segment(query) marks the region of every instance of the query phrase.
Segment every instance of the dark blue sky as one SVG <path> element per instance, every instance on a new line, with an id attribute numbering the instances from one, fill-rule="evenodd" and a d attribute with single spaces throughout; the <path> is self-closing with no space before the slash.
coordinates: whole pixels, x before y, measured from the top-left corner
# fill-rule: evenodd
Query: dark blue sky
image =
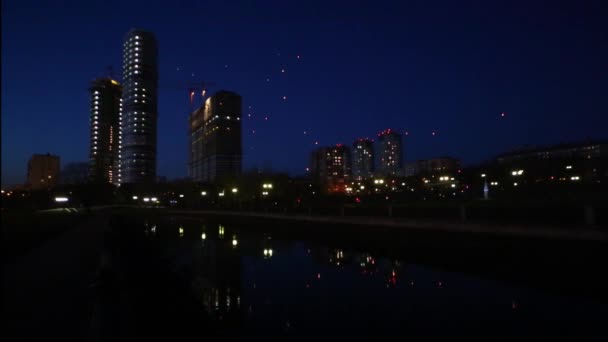
<path id="1" fill-rule="evenodd" d="M 321 144 L 350 143 L 357 137 L 371 136 L 388 127 L 410 132 L 405 141 L 405 160 L 452 154 L 467 163 L 478 162 L 504 150 L 527 144 L 541 144 L 592 138 L 606 138 L 608 123 L 608 13 L 603 1 L 504 1 L 375 1 L 240 1 L 50 1 L 2 0 L 2 184 L 23 183 L 28 159 L 34 152 L 60 154 L 63 163 L 88 160 L 88 84 L 94 77 L 103 76 L 107 65 L 113 65 L 116 76 L 120 74 L 121 37 L 133 26 L 154 31 L 159 42 L 160 78 L 158 157 L 158 174 L 173 178 L 187 175 L 187 117 L 189 109 L 185 84 L 190 81 L 212 81 L 218 85 L 210 90 L 227 89 L 241 93 L 244 99 L 244 159 L 246 168 L 270 164 L 274 169 L 303 174 L 316 140 Z"/>

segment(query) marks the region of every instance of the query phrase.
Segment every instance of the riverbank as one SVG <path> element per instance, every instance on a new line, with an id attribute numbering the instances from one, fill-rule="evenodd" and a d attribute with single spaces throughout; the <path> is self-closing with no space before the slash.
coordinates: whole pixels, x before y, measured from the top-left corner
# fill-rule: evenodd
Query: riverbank
<path id="1" fill-rule="evenodd" d="M 546 226 L 530 226 L 507 224 L 458 222 L 443 220 L 416 220 L 399 218 L 365 217 L 315 216 L 292 214 L 283 214 L 248 212 L 207 210 L 188 210 L 160 209 L 164 213 L 176 215 L 195 216 L 210 216 L 229 219 L 293 222 L 316 224 L 350 225 L 367 227 L 371 229 L 377 227 L 423 231 L 428 232 L 432 231 L 458 233 L 513 237 L 554 239 L 567 240 L 580 240 L 608 242 L 608 231 L 600 229 L 591 229 L 587 227 L 569 228 Z"/>

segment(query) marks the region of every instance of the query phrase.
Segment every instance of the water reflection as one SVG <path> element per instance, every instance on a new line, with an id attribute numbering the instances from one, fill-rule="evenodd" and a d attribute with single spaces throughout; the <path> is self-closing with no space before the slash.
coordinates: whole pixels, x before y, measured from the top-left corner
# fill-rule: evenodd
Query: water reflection
<path id="1" fill-rule="evenodd" d="M 340 247 L 328 247 L 311 243 L 274 239 L 268 234 L 256 233 L 228 225 L 194 221 L 190 222 L 171 222 L 167 225 L 158 224 L 160 233 L 156 233 L 156 224 L 146 223 L 145 228 L 149 238 L 160 236 L 166 244 L 166 251 L 176 270 L 188 285 L 203 311 L 221 327 L 234 332 L 269 330 L 284 333 L 304 334 L 337 329 L 341 322 L 360 327 L 373 339 L 373 331 L 396 332 L 403 330 L 416 331 L 418 324 L 448 325 L 453 333 L 464 327 L 477 330 L 479 322 L 484 322 L 497 331 L 502 331 L 495 321 L 510 320 L 515 328 L 521 323 L 512 317 L 514 311 L 521 312 L 522 302 L 540 298 L 540 301 L 558 301 L 562 299 L 535 294 L 530 295 L 529 291 L 498 285 L 494 282 L 452 273 L 440 272 L 398 259 L 384 257 L 368 251 L 361 251 Z M 549 315 L 553 313 L 537 305 L 537 311 Z M 363 338 L 352 332 L 345 332 L 345 336 L 352 333 L 354 339 Z M 172 233 L 162 235 L 163 228 Z M 526 309 L 533 304 L 526 303 Z"/>

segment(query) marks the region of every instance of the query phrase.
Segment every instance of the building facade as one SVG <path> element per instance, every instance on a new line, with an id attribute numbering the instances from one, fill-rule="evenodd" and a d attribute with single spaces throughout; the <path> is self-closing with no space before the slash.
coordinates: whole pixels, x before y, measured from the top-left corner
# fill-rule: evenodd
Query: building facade
<path id="1" fill-rule="evenodd" d="M 60 157 L 52 155 L 48 154 L 34 154 L 28 162 L 26 187 L 33 189 L 39 189 L 50 188 L 58 183 L 60 168 Z"/>
<path id="2" fill-rule="evenodd" d="M 417 167 L 418 173 L 424 173 L 428 174 L 444 172 L 449 171 L 455 171 L 460 168 L 461 164 L 459 159 L 454 158 L 450 157 L 440 157 L 424 160 L 417 160 Z"/>
<path id="3" fill-rule="evenodd" d="M 608 158 L 608 141 L 602 140 L 591 141 L 572 143 L 538 147 L 527 147 L 499 155 L 495 160 L 499 163 L 509 163 L 522 161 L 541 160 L 566 160 Z"/>
<path id="4" fill-rule="evenodd" d="M 121 108 L 121 104 L 122 88 L 118 82 L 110 78 L 101 78 L 93 81 L 89 89 L 90 95 L 90 140 L 89 163 L 89 176 L 91 181 L 95 183 L 118 183 L 119 153 L 120 128 L 119 123 Z"/>
<path id="5" fill-rule="evenodd" d="M 204 132 L 204 110 L 205 106 L 203 105 L 194 111 L 190 116 L 189 129 L 190 133 L 189 170 L 189 178 L 196 181 L 203 181 L 203 148 L 204 140 L 203 142 Z"/>
<path id="6" fill-rule="evenodd" d="M 317 149 L 312 152 L 311 161 L 311 169 L 314 182 L 320 185 L 326 192 L 333 193 L 345 192 L 348 184 L 352 177 L 351 168 L 351 153 L 350 148 L 341 144 L 335 146 L 323 147 Z"/>
<path id="7" fill-rule="evenodd" d="M 157 126 L 158 112 L 157 108 L 158 88 L 158 52 L 157 41 L 152 33 L 132 28 L 126 35 L 123 42 L 123 77 L 122 112 L 120 116 L 120 163 L 118 183 L 153 183 L 156 178 L 157 156 Z"/>
<path id="8" fill-rule="evenodd" d="M 375 143 L 376 148 L 375 149 L 376 171 L 379 175 L 384 176 L 396 175 L 400 170 L 402 166 L 403 153 L 402 148 L 402 137 L 398 132 L 388 129 L 379 133 L 377 141 Z"/>
<path id="9" fill-rule="evenodd" d="M 201 182 L 212 182 L 219 178 L 233 178 L 242 174 L 242 126 L 241 122 L 242 110 L 242 101 L 241 96 L 233 92 L 221 90 L 207 99 L 202 107 L 194 111 L 190 117 L 190 176 L 193 180 Z"/>
<path id="10" fill-rule="evenodd" d="M 352 172 L 354 180 L 360 180 L 372 177 L 374 169 L 374 161 L 373 140 L 364 138 L 361 138 L 356 140 L 353 144 L 352 153 Z"/>

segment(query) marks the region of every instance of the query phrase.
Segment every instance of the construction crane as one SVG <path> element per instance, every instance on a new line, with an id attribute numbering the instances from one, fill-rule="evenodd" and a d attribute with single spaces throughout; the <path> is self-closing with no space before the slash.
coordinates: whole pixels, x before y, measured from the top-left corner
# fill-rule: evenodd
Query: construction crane
<path id="1" fill-rule="evenodd" d="M 194 109 L 195 100 L 197 97 L 199 93 L 203 103 L 208 94 L 209 88 L 215 86 L 216 83 L 208 81 L 199 81 L 197 82 L 190 81 L 186 82 L 172 82 L 168 85 L 166 84 L 160 85 L 160 89 L 185 91 L 188 98 L 191 110 L 195 110 Z"/>

